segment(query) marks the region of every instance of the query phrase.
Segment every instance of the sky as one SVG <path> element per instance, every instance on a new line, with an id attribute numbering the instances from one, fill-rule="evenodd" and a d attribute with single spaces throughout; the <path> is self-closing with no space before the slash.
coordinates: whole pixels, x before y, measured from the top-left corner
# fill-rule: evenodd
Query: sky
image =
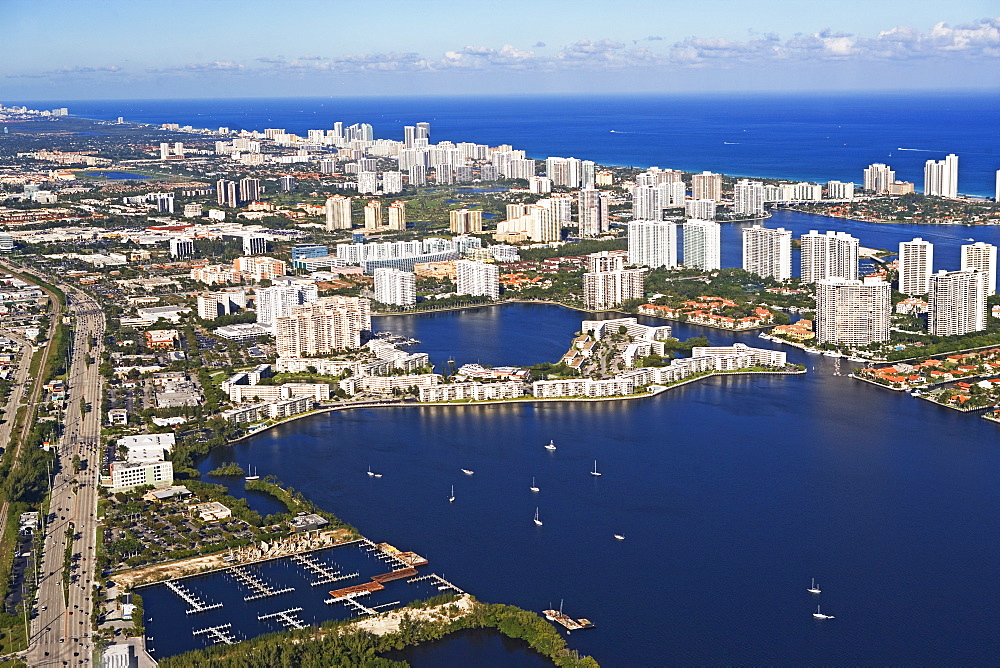
<path id="1" fill-rule="evenodd" d="M 451 0 L 381 0 L 370 3 L 335 0 L 101 0 L 0 0 L 0 101 L 19 100 L 388 95 L 464 95 L 570 93 L 668 93 L 742 91 L 973 89 L 1000 89 L 1000 4 L 994 0 L 839 0 L 655 0 L 643 3 L 616 3 L 609 0 Z"/>

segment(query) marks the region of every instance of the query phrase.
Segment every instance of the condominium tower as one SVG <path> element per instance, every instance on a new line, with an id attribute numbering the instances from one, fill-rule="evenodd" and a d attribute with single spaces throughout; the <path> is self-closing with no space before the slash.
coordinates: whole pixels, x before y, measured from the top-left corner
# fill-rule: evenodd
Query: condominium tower
<path id="1" fill-rule="evenodd" d="M 370 301 L 364 298 L 339 296 L 319 298 L 313 302 L 298 307 L 289 316 L 277 318 L 275 324 L 276 347 L 279 357 L 293 357 L 314 356 L 341 350 L 361 347 L 361 333 L 371 329 Z"/>
<path id="2" fill-rule="evenodd" d="M 610 226 L 609 215 L 609 195 L 605 192 L 590 188 L 584 188 L 579 191 L 579 236 L 597 236 L 608 231 Z"/>
<path id="3" fill-rule="evenodd" d="M 801 269 L 800 273 L 803 283 L 813 283 L 828 278 L 837 277 L 853 280 L 858 279 L 858 260 L 859 240 L 847 233 L 829 231 L 823 234 L 813 230 L 801 236 Z"/>
<path id="4" fill-rule="evenodd" d="M 947 336 L 960 335 L 985 329 L 987 322 L 987 273 L 974 269 L 947 272 L 943 270 L 930 276 L 928 296 L 928 333 L 937 336 Z"/>
<path id="5" fill-rule="evenodd" d="M 761 276 L 782 280 L 791 279 L 791 232 L 782 228 L 772 229 L 764 228 L 758 225 L 743 229 L 743 269 Z"/>
<path id="6" fill-rule="evenodd" d="M 888 340 L 890 333 L 891 305 L 891 285 L 876 277 L 866 277 L 863 281 L 834 277 L 819 280 L 816 284 L 816 318 L 815 322 L 816 338 L 817 342 L 858 347 Z"/>
<path id="7" fill-rule="evenodd" d="M 383 304 L 401 306 L 408 306 L 416 303 L 416 287 L 415 274 L 395 268 L 382 267 L 374 269 L 374 282 L 375 300 Z"/>
<path id="8" fill-rule="evenodd" d="M 688 219 L 683 226 L 683 263 L 686 268 L 694 268 L 706 271 L 713 271 L 721 268 L 721 226 L 714 221 L 695 219 Z"/>
<path id="9" fill-rule="evenodd" d="M 499 298 L 499 271 L 497 265 L 471 260 L 457 260 L 455 264 L 456 272 L 456 293 L 462 295 L 488 296 L 493 299 Z"/>
<path id="10" fill-rule="evenodd" d="M 669 269 L 675 269 L 678 263 L 677 252 L 677 225 L 671 221 L 651 220 L 632 221 L 628 226 L 628 260 L 630 264 L 654 268 L 665 267 Z"/>
<path id="11" fill-rule="evenodd" d="M 979 242 L 961 246 L 961 270 L 976 269 L 986 273 L 987 289 L 987 295 L 992 295 L 996 293 L 997 271 L 997 247 L 983 242 Z"/>
<path id="12" fill-rule="evenodd" d="M 692 196 L 694 200 L 707 199 L 718 201 L 722 200 L 722 175 L 713 173 L 709 171 L 705 171 L 700 174 L 694 174 L 692 177 Z"/>
<path id="13" fill-rule="evenodd" d="M 734 191 L 734 214 L 751 217 L 761 216 L 765 213 L 764 200 L 764 186 L 762 182 L 744 179 L 737 181 Z"/>
<path id="14" fill-rule="evenodd" d="M 899 281 L 899 292 L 910 295 L 917 295 L 928 294 L 928 280 L 933 270 L 933 245 L 921 238 L 915 238 L 911 241 L 899 243 L 898 269 Z"/>
<path id="15" fill-rule="evenodd" d="M 950 154 L 943 160 L 937 161 L 929 160 L 925 163 L 924 176 L 924 194 L 949 198 L 956 198 L 958 194 L 958 155 Z"/>
<path id="16" fill-rule="evenodd" d="M 351 229 L 352 223 L 352 198 L 346 197 L 339 195 L 334 195 L 325 201 L 326 230 L 331 231 L 342 229 Z"/>
<path id="17" fill-rule="evenodd" d="M 870 191 L 876 194 L 883 194 L 889 192 L 889 186 L 896 181 L 895 172 L 887 165 L 880 163 L 875 163 L 868 166 L 863 173 L 863 186 L 866 191 Z"/>
<path id="18" fill-rule="evenodd" d="M 613 308 L 626 301 L 643 297 L 644 293 L 644 276 L 647 270 L 641 269 L 632 269 L 602 272 L 586 272 L 583 277 L 584 301 L 586 307 L 595 310 L 605 310 Z"/>

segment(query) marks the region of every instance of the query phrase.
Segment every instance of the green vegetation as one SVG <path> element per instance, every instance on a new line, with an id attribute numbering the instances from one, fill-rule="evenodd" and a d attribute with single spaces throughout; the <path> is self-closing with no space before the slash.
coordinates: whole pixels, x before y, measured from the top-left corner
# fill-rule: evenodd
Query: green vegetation
<path id="1" fill-rule="evenodd" d="M 611 250 L 627 250 L 627 238 L 622 237 L 617 239 L 607 240 L 586 240 L 565 244 L 556 248 L 527 248 L 518 250 L 523 261 L 538 261 L 558 257 L 570 257 Z"/>
<path id="2" fill-rule="evenodd" d="M 227 462 L 208 472 L 207 475 L 213 477 L 242 477 L 246 475 L 245 471 L 237 462 Z"/>
<path id="3" fill-rule="evenodd" d="M 260 480 L 254 480 L 246 481 L 245 486 L 246 490 L 261 492 L 272 496 L 282 503 L 288 510 L 287 514 L 270 515 L 265 519 L 269 523 L 273 523 L 290 520 L 295 514 L 302 512 L 313 513 L 325 518 L 330 522 L 329 528 L 346 528 L 357 534 L 357 530 L 343 522 L 335 515 L 317 506 L 300 492 L 289 486 L 283 486 L 274 475 L 269 475 Z"/>

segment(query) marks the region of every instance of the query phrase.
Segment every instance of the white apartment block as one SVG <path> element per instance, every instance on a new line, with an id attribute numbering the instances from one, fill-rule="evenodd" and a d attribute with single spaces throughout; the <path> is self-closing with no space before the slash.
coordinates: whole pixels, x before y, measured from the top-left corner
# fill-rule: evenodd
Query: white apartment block
<path id="1" fill-rule="evenodd" d="M 345 229 L 351 229 L 352 225 L 352 198 L 339 195 L 335 195 L 327 199 L 325 205 L 326 230 L 330 231 Z"/>
<path id="2" fill-rule="evenodd" d="M 955 199 L 958 195 L 958 155 L 950 154 L 943 160 L 939 161 L 929 160 L 925 163 L 924 176 L 924 195 L 937 196 Z"/>
<path id="3" fill-rule="evenodd" d="M 228 386 L 227 393 L 231 401 L 238 404 L 251 400 L 271 402 L 300 397 L 309 397 L 316 401 L 328 401 L 331 397 L 330 385 L 326 383 L 287 383 L 280 385 L 250 385 L 234 384 Z"/>
<path id="4" fill-rule="evenodd" d="M 394 268 L 383 267 L 374 269 L 374 285 L 375 301 L 384 304 L 398 306 L 410 306 L 416 303 L 416 278 L 414 273 Z"/>
<path id="5" fill-rule="evenodd" d="M 275 324 L 276 347 L 279 357 L 296 357 L 311 356 L 360 347 L 362 332 L 371 330 L 370 300 L 364 298 L 336 296 L 322 298 L 296 308 L 290 316 L 277 318 Z"/>
<path id="6" fill-rule="evenodd" d="M 357 174 L 357 190 L 359 194 L 377 194 L 378 190 L 377 183 L 378 185 L 377 172 L 371 171 L 362 171 Z"/>
<path id="7" fill-rule="evenodd" d="M 773 229 L 765 228 L 759 225 L 743 229 L 743 269 L 764 277 L 769 277 L 779 280 L 786 280 L 791 278 L 791 232 L 782 228 Z"/>
<path id="8" fill-rule="evenodd" d="M 316 301 L 319 297 L 318 286 L 314 283 L 307 283 L 303 284 L 280 285 L 257 289 L 255 295 L 255 304 L 257 315 L 257 323 L 272 330 L 277 318 L 290 316 L 294 310 L 301 305 Z"/>
<path id="9" fill-rule="evenodd" d="M 876 277 L 866 277 L 863 281 L 834 277 L 819 280 L 816 284 L 816 316 L 815 320 L 816 340 L 821 343 L 860 347 L 889 339 L 891 315 L 891 285 Z"/>
<path id="10" fill-rule="evenodd" d="M 820 280 L 833 277 L 839 277 L 851 280 L 858 279 L 858 264 L 859 240 L 844 232 L 827 231 L 824 235 L 812 229 L 810 232 L 801 236 L 800 275 L 804 283 L 815 283 Z"/>
<path id="11" fill-rule="evenodd" d="M 633 265 L 654 268 L 665 267 L 672 270 L 678 266 L 677 247 L 677 226 L 674 222 L 658 220 L 640 220 L 629 223 L 628 228 L 628 262 Z"/>
<path id="12" fill-rule="evenodd" d="M 899 292 L 910 295 L 918 295 L 927 294 L 929 289 L 929 278 L 933 271 L 933 244 L 918 237 L 910 241 L 899 243 L 898 267 L 899 285 Z"/>
<path id="13" fill-rule="evenodd" d="M 487 296 L 493 299 L 499 298 L 499 271 L 497 265 L 468 260 L 459 260 L 455 262 L 456 272 L 456 293 L 462 295 Z"/>
<path id="14" fill-rule="evenodd" d="M 443 378 L 438 374 L 427 373 L 396 376 L 367 376 L 356 379 L 356 386 L 359 391 L 387 394 L 397 390 L 405 391 L 411 388 L 419 388 L 434 386 L 441 384 Z"/>
<path id="15" fill-rule="evenodd" d="M 842 200 L 854 200 L 855 184 L 852 182 L 843 182 L 832 180 L 827 182 L 827 196 L 829 199 Z"/>
<path id="16" fill-rule="evenodd" d="M 753 348 L 741 343 L 737 343 L 730 346 L 700 347 L 692 347 L 692 357 L 714 357 L 719 359 L 716 363 L 716 370 L 732 370 L 757 366 L 765 367 L 782 368 L 787 364 L 787 356 L 785 352 L 767 349 Z"/>
<path id="17" fill-rule="evenodd" d="M 713 173 L 709 171 L 704 172 L 692 175 L 692 197 L 696 200 L 706 200 L 721 201 L 722 197 L 722 175 Z"/>
<path id="18" fill-rule="evenodd" d="M 863 186 L 866 191 L 874 192 L 876 194 L 884 194 L 889 192 L 889 188 L 896 180 L 896 173 L 889 166 L 881 163 L 873 163 L 863 171 Z"/>
<path id="19" fill-rule="evenodd" d="M 285 262 L 277 259 L 266 257 L 259 257 L 255 256 L 251 257 L 243 256 L 235 259 L 233 265 L 234 271 L 243 275 L 244 277 L 257 281 L 274 279 L 275 277 L 287 274 L 287 266 Z"/>
<path id="20" fill-rule="evenodd" d="M 532 394 L 537 398 L 580 397 L 586 397 L 590 398 L 629 395 L 636 392 L 636 381 L 630 378 L 616 377 L 615 378 L 599 380 L 579 378 L 560 380 L 541 380 L 532 382 Z"/>
<path id="21" fill-rule="evenodd" d="M 608 193 L 591 188 L 584 188 L 579 191 L 578 201 L 579 231 L 580 236 L 597 236 L 608 231 L 610 226 L 609 213 L 609 203 L 610 197 Z"/>
<path id="22" fill-rule="evenodd" d="M 452 234 L 476 234 L 481 233 L 483 229 L 482 217 L 483 211 L 476 209 L 471 209 L 463 208 L 449 211 L 449 229 Z"/>
<path id="23" fill-rule="evenodd" d="M 313 398 L 308 396 L 303 396 L 274 402 L 266 402 L 234 408 L 221 413 L 221 417 L 232 423 L 249 423 L 272 419 L 282 419 L 312 410 L 315 404 Z"/>
<path id="24" fill-rule="evenodd" d="M 683 224 L 683 263 L 686 268 L 695 268 L 707 271 L 713 271 L 721 268 L 721 226 L 712 220 L 689 219 Z"/>
<path id="25" fill-rule="evenodd" d="M 975 269 L 948 272 L 943 270 L 930 276 L 928 298 L 928 330 L 931 335 L 940 336 L 960 335 L 983 330 L 987 324 L 987 274 Z"/>
<path id="26" fill-rule="evenodd" d="M 206 320 L 213 320 L 219 316 L 232 314 L 247 307 L 247 298 L 245 290 L 234 290 L 209 293 L 197 296 L 197 311 L 199 318 Z"/>
<path id="27" fill-rule="evenodd" d="M 753 181 L 746 179 L 742 179 L 736 182 L 734 193 L 734 213 L 741 216 L 754 217 L 761 216 L 765 213 L 764 184 L 758 181 Z"/>
<path id="28" fill-rule="evenodd" d="M 173 471 L 172 462 L 168 461 L 146 462 L 129 462 L 115 461 L 110 464 L 110 476 L 102 479 L 102 484 L 115 490 L 124 490 L 144 485 L 152 485 L 156 487 L 164 487 L 173 483 Z"/>
<path id="29" fill-rule="evenodd" d="M 690 199 L 685 202 L 685 216 L 689 218 L 695 218 L 703 220 L 715 220 L 717 216 L 717 201 L 709 199 Z"/>
<path id="30" fill-rule="evenodd" d="M 983 242 L 961 245 L 961 270 L 978 269 L 986 274 L 987 288 L 987 294 L 992 295 L 996 293 L 997 273 L 997 247 Z"/>
<path id="31" fill-rule="evenodd" d="M 583 279 L 584 302 L 586 307 L 593 310 L 609 310 L 628 300 L 643 298 L 645 269 L 626 270 L 601 272 L 588 272 L 584 274 Z"/>
<path id="32" fill-rule="evenodd" d="M 525 395 L 525 384 L 517 381 L 485 383 L 472 382 L 441 384 L 419 388 L 419 402 L 468 401 L 482 401 L 518 398 Z"/>
<path id="33" fill-rule="evenodd" d="M 593 253 L 586 255 L 587 265 L 587 271 L 592 272 L 597 272 L 618 271 L 624 269 L 625 262 L 627 259 L 627 252 L 619 251 L 600 251 L 602 252 Z"/>

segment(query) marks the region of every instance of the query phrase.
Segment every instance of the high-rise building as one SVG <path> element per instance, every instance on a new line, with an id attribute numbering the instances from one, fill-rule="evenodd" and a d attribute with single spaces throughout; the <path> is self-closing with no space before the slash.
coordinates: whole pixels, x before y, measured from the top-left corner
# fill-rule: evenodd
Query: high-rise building
<path id="1" fill-rule="evenodd" d="M 899 243 L 898 263 L 899 291 L 909 295 L 920 295 L 928 293 L 928 280 L 933 271 L 933 245 L 919 237 L 909 241 Z"/>
<path id="2" fill-rule="evenodd" d="M 958 155 L 950 154 L 943 160 L 939 161 L 929 160 L 925 163 L 924 176 L 924 195 L 956 198 L 958 194 Z"/>
<path id="3" fill-rule="evenodd" d="M 851 182 L 846 183 L 834 180 L 827 181 L 827 196 L 829 199 L 844 200 L 854 200 L 855 183 Z"/>
<path id="4" fill-rule="evenodd" d="M 289 192 L 294 190 L 296 186 L 296 182 L 295 178 L 289 175 L 284 175 L 280 177 L 280 189 L 284 192 Z"/>
<path id="5" fill-rule="evenodd" d="M 696 218 L 702 220 L 716 220 L 717 202 L 713 199 L 692 199 L 685 202 L 685 215 L 689 218 Z"/>
<path id="6" fill-rule="evenodd" d="M 388 222 L 387 226 L 389 230 L 402 231 L 406 231 L 406 216 L 405 203 L 402 201 L 395 201 L 387 208 L 388 218 Z"/>
<path id="7" fill-rule="evenodd" d="M 888 340 L 890 333 L 891 303 L 891 285 L 877 277 L 866 277 L 863 281 L 834 277 L 819 280 L 816 285 L 816 315 L 815 322 L 816 340 L 820 343 L 829 343 L 854 347 L 862 347 L 874 343 Z"/>
<path id="8" fill-rule="evenodd" d="M 371 171 L 359 171 L 357 175 L 357 190 L 359 194 L 376 194 L 378 191 L 377 182 L 377 172 Z"/>
<path id="9" fill-rule="evenodd" d="M 536 176 L 536 164 L 533 159 L 513 159 L 509 161 L 506 176 L 512 179 L 521 179 L 530 180 Z"/>
<path id="10" fill-rule="evenodd" d="M 429 141 L 431 137 L 431 126 L 429 122 L 418 122 L 415 127 L 415 139 L 424 139 Z"/>
<path id="11" fill-rule="evenodd" d="M 267 252 L 267 236 L 256 234 L 247 234 L 242 237 L 243 255 L 260 255 Z"/>
<path id="12" fill-rule="evenodd" d="M 580 187 L 581 181 L 581 160 L 574 158 L 549 157 L 546 161 L 546 174 L 552 181 L 553 185 L 574 188 Z"/>
<path id="13" fill-rule="evenodd" d="M 930 276 L 928 282 L 928 333 L 935 336 L 947 336 L 960 335 L 983 330 L 987 324 L 987 273 L 974 269 L 947 272 L 943 270 Z"/>
<path id="14" fill-rule="evenodd" d="M 773 229 L 765 228 L 759 225 L 755 225 L 743 229 L 743 269 L 761 276 L 773 278 L 777 280 L 786 280 L 791 278 L 791 231 L 781 228 Z"/>
<path id="15" fill-rule="evenodd" d="M 372 230 L 379 229 L 382 225 L 382 206 L 380 200 L 375 199 L 369 201 L 366 205 L 364 211 L 364 225 L 365 229 Z"/>
<path id="16" fill-rule="evenodd" d="M 852 280 L 858 280 L 858 262 L 859 240 L 847 233 L 829 231 L 824 234 L 812 229 L 809 233 L 801 236 L 801 268 L 800 275 L 803 282 L 814 283 L 827 278 L 837 277 Z"/>
<path id="17" fill-rule="evenodd" d="M 609 195 L 605 192 L 590 188 L 584 188 L 579 191 L 579 205 L 578 209 L 579 221 L 579 236 L 597 236 L 608 231 L 610 226 L 609 215 Z"/>
<path id="18" fill-rule="evenodd" d="M 416 303 L 416 282 L 414 273 L 394 268 L 383 267 L 374 269 L 374 284 L 375 300 L 383 304 L 399 306 L 409 306 Z"/>
<path id="19" fill-rule="evenodd" d="M 341 296 L 322 297 L 296 308 L 289 316 L 276 318 L 274 327 L 278 357 L 299 357 L 320 355 L 336 351 L 361 347 L 361 333 L 371 329 L 370 301 L 364 298 Z"/>
<path id="20" fill-rule="evenodd" d="M 542 176 L 531 176 L 529 179 L 529 192 L 536 194 L 546 194 L 551 192 L 552 188 L 552 182 L 548 177 Z"/>
<path id="21" fill-rule="evenodd" d="M 207 294 L 197 296 L 197 307 L 198 317 L 207 320 L 213 320 L 218 317 L 235 313 L 242 309 L 246 308 L 247 303 L 245 291 L 241 289 Z"/>
<path id="22" fill-rule="evenodd" d="M 632 210 L 633 220 L 662 220 L 665 206 L 662 195 L 662 186 L 653 184 L 637 185 L 632 190 L 633 203 Z"/>
<path id="23" fill-rule="evenodd" d="M 382 188 L 384 194 L 393 194 L 403 192 L 403 186 L 402 173 L 399 171 L 388 171 L 383 173 Z"/>
<path id="24" fill-rule="evenodd" d="M 409 179 L 409 184 L 412 186 L 426 186 L 426 167 L 423 165 L 413 165 L 408 169 Z"/>
<path id="25" fill-rule="evenodd" d="M 997 170 L 996 174 L 995 193 L 995 198 L 994 198 L 996 202 L 1000 202 L 1000 170 Z"/>
<path id="26" fill-rule="evenodd" d="M 721 268 L 721 227 L 718 223 L 709 220 L 689 219 L 683 224 L 683 263 L 686 268 L 694 268 L 706 271 L 713 271 Z"/>
<path id="27" fill-rule="evenodd" d="M 865 190 L 878 194 L 883 194 L 888 193 L 889 187 L 896 179 L 895 172 L 887 165 L 880 163 L 875 163 L 868 166 L 863 172 L 863 185 Z"/>
<path id="28" fill-rule="evenodd" d="M 235 208 L 239 207 L 239 200 L 237 186 L 235 182 L 223 179 L 220 179 L 216 185 L 217 203 L 221 206 L 225 206 Z"/>
<path id="29" fill-rule="evenodd" d="M 618 271 L 623 269 L 628 255 L 624 254 L 620 251 L 602 251 L 586 255 L 587 269 L 588 272 L 601 272 Z"/>
<path id="30" fill-rule="evenodd" d="M 175 237 L 171 237 L 169 241 L 170 255 L 173 257 L 181 257 L 191 255 L 194 253 L 194 243 L 192 239 Z"/>
<path id="31" fill-rule="evenodd" d="M 317 285 L 313 283 L 296 284 L 289 285 L 280 285 L 257 289 L 255 293 L 255 305 L 257 316 L 257 323 L 264 327 L 272 329 L 278 318 L 290 316 L 296 308 L 301 305 L 313 302 L 319 298 Z"/>
<path id="32" fill-rule="evenodd" d="M 595 186 L 595 162 L 588 160 L 583 160 L 580 164 L 580 172 L 581 186 L 586 188 Z"/>
<path id="33" fill-rule="evenodd" d="M 460 209 L 449 211 L 450 225 L 448 230 L 454 234 L 477 234 L 482 232 L 482 211 L 477 209 L 473 210 L 462 208 Z"/>
<path id="34" fill-rule="evenodd" d="M 326 230 L 331 231 L 342 229 L 351 229 L 352 225 L 352 198 L 339 195 L 335 195 L 327 199 L 325 206 L 326 224 Z"/>
<path id="35" fill-rule="evenodd" d="M 992 295 L 996 293 L 997 275 L 997 247 L 983 242 L 978 242 L 961 246 L 961 270 L 976 269 L 986 273 L 987 295 Z"/>
<path id="36" fill-rule="evenodd" d="M 709 171 L 705 171 L 700 174 L 694 174 L 692 177 L 692 195 L 693 199 L 698 200 L 706 199 L 708 200 L 721 201 L 722 197 L 722 175 L 713 173 Z"/>
<path id="37" fill-rule="evenodd" d="M 161 142 L 159 146 L 160 160 L 166 160 L 172 153 L 170 144 L 166 142 Z"/>
<path id="38" fill-rule="evenodd" d="M 257 201 L 260 196 L 260 180 L 255 178 L 247 177 L 240 180 L 239 185 L 239 198 L 241 203 L 247 203 Z"/>
<path id="39" fill-rule="evenodd" d="M 644 283 L 645 269 L 630 269 L 624 270 L 601 272 L 588 272 L 584 274 L 583 279 L 584 303 L 587 308 L 594 310 L 607 310 L 618 306 L 627 301 L 642 298 L 644 294 Z"/>
<path id="40" fill-rule="evenodd" d="M 466 295 L 487 296 L 496 300 L 499 296 L 499 271 L 497 265 L 471 260 L 457 260 L 455 264 L 456 272 L 456 293 L 460 295 Z"/>
<path id="41" fill-rule="evenodd" d="M 413 148 L 416 134 L 416 130 L 415 126 L 404 126 L 404 148 Z"/>
<path id="42" fill-rule="evenodd" d="M 758 181 L 751 181 L 747 179 L 743 179 L 736 182 L 734 193 L 734 213 L 738 215 L 750 217 L 762 216 L 765 212 L 764 201 L 764 186 L 762 182 Z"/>
<path id="43" fill-rule="evenodd" d="M 669 269 L 677 268 L 677 225 L 670 221 L 654 220 L 629 222 L 628 229 L 628 262 L 633 265 L 654 268 L 665 267 Z"/>

